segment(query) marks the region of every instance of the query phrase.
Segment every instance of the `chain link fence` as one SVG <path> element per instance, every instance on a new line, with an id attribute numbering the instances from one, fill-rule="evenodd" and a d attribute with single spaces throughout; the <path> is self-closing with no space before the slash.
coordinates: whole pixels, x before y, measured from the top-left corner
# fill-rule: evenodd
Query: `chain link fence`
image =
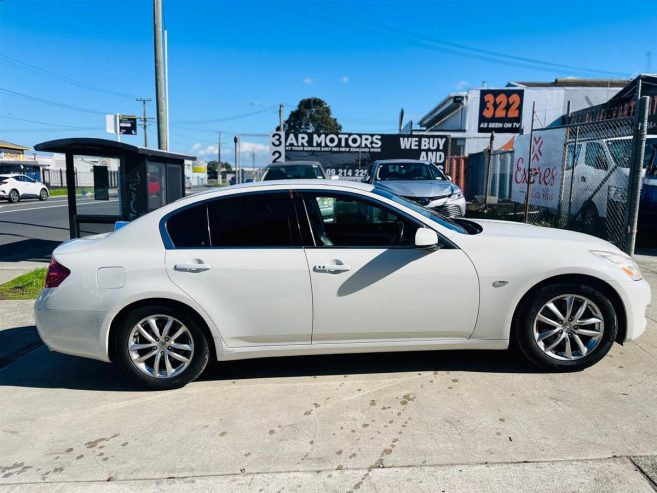
<path id="1" fill-rule="evenodd" d="M 615 119 L 537 129 L 528 134 L 516 136 L 514 151 L 491 153 L 487 151 L 469 156 L 466 172 L 466 198 L 474 203 L 473 215 L 484 214 L 489 217 L 527 222 L 539 225 L 580 231 L 603 238 L 623 249 L 627 246 L 631 223 L 631 201 L 638 203 L 638 192 L 632 193 L 632 169 L 638 167 L 632 163 L 645 153 L 638 151 L 646 143 L 639 139 L 639 125 L 635 119 Z M 642 167 L 649 166 L 653 155 L 646 152 Z"/>

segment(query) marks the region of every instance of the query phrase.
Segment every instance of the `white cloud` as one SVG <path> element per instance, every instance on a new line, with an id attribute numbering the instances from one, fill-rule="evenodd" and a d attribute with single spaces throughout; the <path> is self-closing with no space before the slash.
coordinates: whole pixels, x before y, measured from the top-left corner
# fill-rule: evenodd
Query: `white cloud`
<path id="1" fill-rule="evenodd" d="M 456 84 L 456 88 L 459 90 L 463 90 L 468 88 L 470 85 L 470 83 L 469 82 L 465 80 L 461 80 Z"/>
<path id="2" fill-rule="evenodd" d="M 191 153 L 195 154 L 202 157 L 209 156 L 217 156 L 218 146 L 217 144 L 208 145 L 204 145 L 200 143 L 194 143 L 191 149 Z"/>
<path id="3" fill-rule="evenodd" d="M 240 151 L 243 155 L 248 154 L 250 155 L 253 151 L 257 155 L 268 155 L 269 150 L 269 146 L 265 144 L 260 143 L 240 141 Z"/>
<path id="4" fill-rule="evenodd" d="M 303 80 L 303 84 L 308 85 L 313 85 L 315 81 L 314 80 L 313 78 L 309 77 L 305 77 Z"/>
<path id="5" fill-rule="evenodd" d="M 257 142 L 240 141 L 240 152 L 242 153 L 242 157 L 250 156 L 254 151 L 257 157 L 268 156 L 269 150 L 269 145 Z M 212 144 L 206 145 L 197 142 L 191 146 L 191 153 L 196 155 L 201 158 L 216 159 L 218 148 L 218 144 Z M 234 152 L 232 141 L 229 145 L 224 144 L 221 149 L 222 161 L 228 156 L 233 156 Z"/>
<path id="6" fill-rule="evenodd" d="M 344 84 L 348 84 L 350 79 L 349 76 L 345 75 L 344 74 L 341 78 L 340 76 L 340 82 Z"/>

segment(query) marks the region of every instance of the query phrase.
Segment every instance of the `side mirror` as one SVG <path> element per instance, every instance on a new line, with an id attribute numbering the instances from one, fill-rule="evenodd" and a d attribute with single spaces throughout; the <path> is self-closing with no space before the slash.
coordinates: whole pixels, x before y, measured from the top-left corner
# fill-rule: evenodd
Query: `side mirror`
<path id="1" fill-rule="evenodd" d="M 429 248 L 437 246 L 439 242 L 438 234 L 433 230 L 425 227 L 421 227 L 417 229 L 415 236 L 415 246 L 419 248 Z"/>
<path id="2" fill-rule="evenodd" d="M 445 175 L 446 177 L 449 181 L 453 181 L 451 176 L 449 175 Z"/>

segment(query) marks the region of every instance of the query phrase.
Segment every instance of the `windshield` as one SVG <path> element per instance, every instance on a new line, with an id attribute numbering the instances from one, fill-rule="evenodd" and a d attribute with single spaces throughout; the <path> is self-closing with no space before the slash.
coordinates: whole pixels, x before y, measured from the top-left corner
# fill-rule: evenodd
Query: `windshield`
<path id="1" fill-rule="evenodd" d="M 324 177 L 321 168 L 317 165 L 288 165 L 284 166 L 274 166 L 267 168 L 263 177 L 263 181 L 293 179 L 315 179 Z"/>
<path id="2" fill-rule="evenodd" d="M 619 139 L 617 140 L 608 140 L 607 145 L 612 156 L 616 164 L 620 167 L 629 168 L 632 159 L 633 149 L 633 139 Z M 657 139 L 653 138 L 648 138 L 646 141 L 644 158 L 643 163 L 643 167 L 646 168 L 650 165 L 655 162 L 654 157 L 656 153 Z"/>
<path id="3" fill-rule="evenodd" d="M 434 179 L 446 180 L 445 175 L 434 165 L 427 163 L 412 163 L 400 162 L 398 163 L 380 163 L 377 169 L 375 180 L 379 181 L 402 180 L 436 180 Z"/>
<path id="4" fill-rule="evenodd" d="M 418 213 L 438 224 L 453 231 L 463 234 L 469 234 L 467 229 L 448 218 L 430 209 L 421 206 L 414 202 L 412 202 L 385 190 L 375 188 L 372 193 L 385 197 Z"/>

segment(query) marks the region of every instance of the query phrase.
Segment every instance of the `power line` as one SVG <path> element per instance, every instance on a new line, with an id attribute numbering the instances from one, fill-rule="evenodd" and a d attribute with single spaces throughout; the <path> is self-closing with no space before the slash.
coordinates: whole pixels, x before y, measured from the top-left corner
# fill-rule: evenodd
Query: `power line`
<path id="1" fill-rule="evenodd" d="M 54 78 L 82 88 L 107 94 L 120 97 L 131 98 L 136 97 L 129 94 L 100 86 L 86 82 L 51 71 L 12 57 L 0 53 L 0 63 L 30 73 L 35 73 L 48 76 L 50 78 Z"/>
<path id="2" fill-rule="evenodd" d="M 77 111 L 86 113 L 102 115 L 108 114 L 110 112 L 104 112 L 93 110 L 88 109 L 66 104 L 48 100 L 2 88 L 0 88 L 0 93 L 2 93 L 14 97 L 30 101 L 37 102 L 48 105 L 58 107 L 66 109 L 73 111 Z"/>
<path id="3" fill-rule="evenodd" d="M 403 41 L 428 49 L 489 62 L 551 72 L 555 69 L 570 70 L 601 75 L 608 75 L 627 77 L 626 73 L 588 68 L 556 63 L 527 57 L 523 57 L 469 46 L 442 40 L 435 39 L 415 33 L 410 33 L 395 29 L 382 23 L 375 24 L 371 19 L 366 19 L 350 14 L 349 18 L 327 9 L 321 12 L 320 8 L 324 5 L 313 4 L 316 9 L 308 8 L 307 4 L 313 2 L 306 2 L 306 4 L 285 4 L 289 9 L 297 11 L 303 9 L 315 16 L 321 16 L 330 19 L 332 23 L 339 23 L 360 31 L 366 30 L 380 35 L 384 35 L 388 38 L 395 37 Z"/>
<path id="4" fill-rule="evenodd" d="M 204 120 L 188 121 L 176 121 L 172 123 L 179 124 L 195 124 L 214 123 L 233 120 L 244 118 L 258 114 L 273 110 L 273 109 L 278 107 L 278 105 L 275 105 L 251 112 L 225 117 L 213 119 Z"/>
<path id="5" fill-rule="evenodd" d="M 40 124 L 44 125 L 48 125 L 65 128 L 76 129 L 87 129 L 92 127 L 86 127 L 67 125 L 58 123 L 50 122 L 46 122 L 27 119 L 20 118 L 7 115 L 0 115 L 0 118 L 4 118 L 13 120 L 26 122 Z"/>

